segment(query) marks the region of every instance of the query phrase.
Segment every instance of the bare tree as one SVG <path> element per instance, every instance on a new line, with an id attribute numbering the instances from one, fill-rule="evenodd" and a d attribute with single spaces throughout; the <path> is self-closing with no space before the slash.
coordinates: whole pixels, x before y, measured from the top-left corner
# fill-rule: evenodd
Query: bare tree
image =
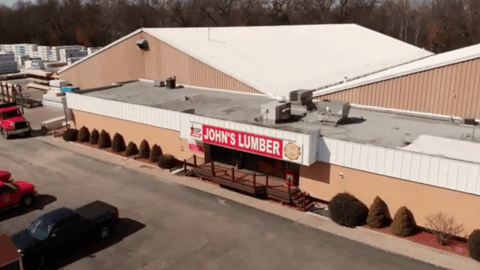
<path id="1" fill-rule="evenodd" d="M 479 36 L 480 20 L 480 1 L 476 0 L 463 0 L 463 5 L 468 34 L 470 36 L 471 40 L 471 44 L 476 44 Z"/>
<path id="2" fill-rule="evenodd" d="M 360 10 L 371 10 L 375 6 L 376 0 L 339 0 L 339 4 L 337 8 L 336 7 L 337 11 L 335 14 L 339 23 L 344 23 L 353 12 Z"/>
<path id="3" fill-rule="evenodd" d="M 290 24 L 291 20 L 290 19 L 289 13 L 295 1 L 291 0 L 263 0 L 264 1 L 263 5 L 266 7 L 266 11 L 268 15 L 271 19 L 274 25 L 275 24 Z"/>
<path id="4" fill-rule="evenodd" d="M 297 3 L 302 13 L 307 19 L 311 23 L 319 23 L 324 24 L 333 4 L 334 0 L 302 0 Z"/>
<path id="5" fill-rule="evenodd" d="M 426 217 L 427 221 L 427 226 L 433 231 L 436 236 L 437 242 L 442 245 L 448 245 L 448 240 L 453 237 L 458 236 L 464 231 L 463 225 L 456 223 L 454 217 L 449 217 L 441 212 L 439 212 Z"/>

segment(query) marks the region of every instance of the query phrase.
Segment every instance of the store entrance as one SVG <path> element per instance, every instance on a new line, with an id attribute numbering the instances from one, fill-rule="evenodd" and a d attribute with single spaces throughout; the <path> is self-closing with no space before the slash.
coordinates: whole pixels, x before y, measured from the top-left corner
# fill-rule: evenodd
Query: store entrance
<path id="1" fill-rule="evenodd" d="M 277 177 L 282 179 L 286 178 L 287 173 L 293 175 L 293 185 L 298 186 L 299 171 L 300 167 L 298 164 L 288 162 L 281 160 L 266 157 L 222 147 L 210 145 L 209 150 L 209 154 L 211 160 L 235 166 L 239 169 L 245 169 L 257 172 L 262 174 L 266 174 Z"/>

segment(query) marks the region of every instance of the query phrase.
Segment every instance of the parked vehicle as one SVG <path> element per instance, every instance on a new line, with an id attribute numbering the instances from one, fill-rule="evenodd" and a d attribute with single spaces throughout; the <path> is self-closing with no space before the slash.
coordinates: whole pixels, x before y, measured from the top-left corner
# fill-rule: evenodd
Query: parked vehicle
<path id="1" fill-rule="evenodd" d="M 0 237 L 1 256 L 0 257 L 0 270 L 24 270 L 22 262 L 21 254 L 19 254 L 15 246 L 6 234 L 2 234 Z"/>
<path id="2" fill-rule="evenodd" d="M 32 205 L 34 201 L 37 194 L 37 190 L 33 183 L 25 181 L 15 181 L 10 179 L 11 175 L 8 171 L 0 171 L 0 210 L 20 205 L 27 207 Z"/>
<path id="3" fill-rule="evenodd" d="M 77 243 L 85 239 L 92 237 L 99 239 L 107 238 L 110 234 L 111 227 L 115 221 L 119 219 L 119 212 L 117 208 L 109 204 L 100 201 L 96 201 L 74 210 L 66 208 L 60 208 L 41 216 L 29 225 L 27 229 L 17 233 L 10 237 L 12 241 L 16 246 L 23 257 L 23 261 L 25 265 L 42 266 L 46 264 L 47 258 L 60 248 L 69 242 L 73 247 Z"/>
<path id="4" fill-rule="evenodd" d="M 4 170 L 0 170 L 0 182 L 10 182 L 11 180 L 11 173 L 7 171 Z"/>
<path id="5" fill-rule="evenodd" d="M 20 134 L 24 134 L 26 135 L 30 133 L 31 129 L 30 122 L 25 119 L 20 110 L 16 105 L 15 101 L 14 103 L 0 103 L 0 133 L 4 139 L 9 139 L 13 135 Z"/>

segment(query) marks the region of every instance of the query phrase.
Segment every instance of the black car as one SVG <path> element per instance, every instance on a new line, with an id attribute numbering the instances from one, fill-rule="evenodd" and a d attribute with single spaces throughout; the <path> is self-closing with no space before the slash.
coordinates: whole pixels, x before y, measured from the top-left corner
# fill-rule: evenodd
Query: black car
<path id="1" fill-rule="evenodd" d="M 60 248 L 65 244 L 70 243 L 70 244 L 94 237 L 98 239 L 103 239 L 109 236 L 111 227 L 114 221 L 119 219 L 119 213 L 116 207 L 100 201 L 96 201 L 75 210 L 65 208 L 61 208 L 41 216 L 29 225 L 27 229 L 13 235 L 9 238 L 16 246 L 23 257 L 23 261 L 25 265 L 32 265 L 41 266 L 45 264 L 45 255 L 56 249 Z"/>

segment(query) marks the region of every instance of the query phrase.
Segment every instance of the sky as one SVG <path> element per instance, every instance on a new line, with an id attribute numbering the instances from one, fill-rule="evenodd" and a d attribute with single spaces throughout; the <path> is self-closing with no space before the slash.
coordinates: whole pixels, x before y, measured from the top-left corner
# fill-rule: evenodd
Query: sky
<path id="1" fill-rule="evenodd" d="M 17 0 L 0 0 L 0 4 L 4 4 L 8 6 L 12 6 Z M 33 0 L 23 0 L 26 1 L 34 2 Z"/>

